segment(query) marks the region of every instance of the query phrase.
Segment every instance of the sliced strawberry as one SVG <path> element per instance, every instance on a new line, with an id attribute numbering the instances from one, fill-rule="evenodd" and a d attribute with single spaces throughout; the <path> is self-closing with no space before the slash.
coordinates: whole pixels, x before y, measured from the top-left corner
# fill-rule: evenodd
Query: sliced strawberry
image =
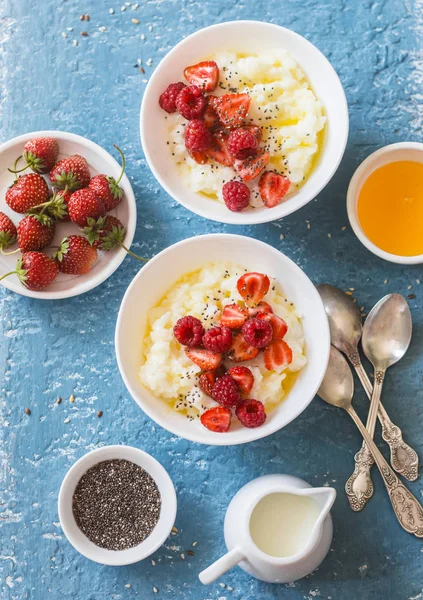
<path id="1" fill-rule="evenodd" d="M 259 304 L 259 303 L 267 293 L 270 287 L 270 281 L 268 276 L 264 274 L 256 272 L 249 272 L 240 277 L 237 283 L 237 289 L 239 293 L 249 307 L 253 307 Z"/>
<path id="2" fill-rule="evenodd" d="M 213 387 L 216 381 L 216 371 L 206 371 L 200 374 L 199 379 L 199 384 L 202 391 L 211 397 L 212 393 Z"/>
<path id="3" fill-rule="evenodd" d="M 226 166 L 233 166 L 234 160 L 227 148 L 227 142 L 228 136 L 221 132 L 218 132 L 214 137 L 214 145 L 206 151 L 207 156 L 217 162 Z"/>
<path id="4" fill-rule="evenodd" d="M 262 140 L 263 136 L 263 131 L 262 127 L 252 124 L 248 125 L 243 125 L 243 128 L 251 132 L 256 138 L 259 143 Z"/>
<path id="5" fill-rule="evenodd" d="M 259 183 L 259 191 L 265 206 L 270 208 L 280 204 L 288 191 L 290 186 L 290 182 L 288 178 L 273 171 L 267 171 L 262 174 Z"/>
<path id="6" fill-rule="evenodd" d="M 222 359 L 221 354 L 216 353 L 206 349 L 198 348 L 191 348 L 187 347 L 185 350 L 187 356 L 197 365 L 203 370 L 206 371 L 217 369 L 221 365 Z"/>
<path id="7" fill-rule="evenodd" d="M 248 308 L 248 311 L 249 317 L 254 317 L 259 315 L 260 314 L 264 314 L 273 313 L 273 310 L 271 306 L 267 302 L 263 301 L 260 301 L 257 306 Z"/>
<path id="8" fill-rule="evenodd" d="M 223 433 L 228 431 L 231 423 L 231 410 L 227 408 L 223 407 L 216 407 L 206 411 L 201 415 L 200 420 L 203 426 L 211 431 L 219 433 Z"/>
<path id="9" fill-rule="evenodd" d="M 257 314 L 257 318 L 268 321 L 272 327 L 273 335 L 272 339 L 281 340 L 287 334 L 288 327 L 285 321 L 280 317 L 274 314 L 265 313 Z"/>
<path id="10" fill-rule="evenodd" d="M 248 318 L 248 313 L 246 309 L 236 304 L 225 305 L 220 320 L 220 326 L 226 326 L 232 329 L 240 329 L 245 322 Z"/>
<path id="11" fill-rule="evenodd" d="M 254 383 L 254 377 L 250 369 L 246 367 L 242 366 L 231 367 L 228 372 L 230 376 L 234 379 L 238 386 L 241 392 L 246 395 L 250 392 Z"/>
<path id="12" fill-rule="evenodd" d="M 281 340 L 273 340 L 266 348 L 264 352 L 264 362 L 266 369 L 271 370 L 279 370 L 284 367 L 288 365 L 292 362 L 293 358 L 293 354 L 291 349 L 285 341 Z"/>
<path id="13" fill-rule="evenodd" d="M 209 103 L 204 113 L 203 118 L 205 126 L 210 129 L 215 129 L 219 127 L 220 127 L 220 122 L 217 114 L 210 102 Z"/>
<path id="14" fill-rule="evenodd" d="M 233 165 L 235 170 L 241 177 L 245 182 L 249 181 L 257 177 L 266 166 L 268 164 L 270 157 L 269 153 L 264 151 L 260 153 L 255 156 L 242 160 L 235 160 Z"/>
<path id="15" fill-rule="evenodd" d="M 259 354 L 259 349 L 249 345 L 246 343 L 241 333 L 240 333 L 233 337 L 232 345 L 228 353 L 228 358 L 233 362 L 240 362 L 250 360 L 255 358 Z"/>
<path id="16" fill-rule="evenodd" d="M 198 86 L 204 91 L 210 92 L 216 89 L 219 81 L 219 69 L 217 63 L 214 61 L 205 61 L 188 67 L 184 71 L 184 75 L 188 82 L 192 85 Z"/>
<path id="17" fill-rule="evenodd" d="M 248 112 L 250 104 L 250 98 L 248 94 L 243 93 L 241 94 L 226 94 L 216 98 L 213 100 L 212 105 L 216 111 L 222 124 L 226 127 L 231 129 L 239 127 L 243 122 Z"/>
<path id="18" fill-rule="evenodd" d="M 208 161 L 208 157 L 206 153 L 205 152 L 191 151 L 190 152 L 191 157 L 198 163 L 201 164 L 206 164 Z"/>

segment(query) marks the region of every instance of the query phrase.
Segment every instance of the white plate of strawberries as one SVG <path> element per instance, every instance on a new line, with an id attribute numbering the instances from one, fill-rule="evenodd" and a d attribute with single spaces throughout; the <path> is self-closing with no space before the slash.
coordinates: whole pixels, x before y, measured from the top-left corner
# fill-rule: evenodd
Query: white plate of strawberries
<path id="1" fill-rule="evenodd" d="M 125 172 L 125 160 L 122 151 L 116 146 L 116 155 L 120 160 L 120 164 L 105 150 L 93 142 L 79 135 L 58 131 L 43 131 L 21 135 L 0 146 L 0 284 L 21 295 L 51 300 L 72 297 L 89 291 L 107 279 L 121 264 L 132 241 L 136 225 L 136 205 L 133 191 Z"/>

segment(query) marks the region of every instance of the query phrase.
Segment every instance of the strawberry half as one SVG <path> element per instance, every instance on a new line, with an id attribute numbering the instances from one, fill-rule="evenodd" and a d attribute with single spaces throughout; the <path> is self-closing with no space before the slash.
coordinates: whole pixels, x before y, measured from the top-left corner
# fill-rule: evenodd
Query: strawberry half
<path id="1" fill-rule="evenodd" d="M 212 393 L 213 387 L 216 381 L 216 371 L 207 371 L 200 374 L 199 377 L 199 385 L 203 392 L 212 398 Z"/>
<path id="2" fill-rule="evenodd" d="M 206 164 L 208 161 L 208 157 L 206 153 L 204 152 L 193 151 L 189 151 L 190 154 L 193 159 L 199 164 Z"/>
<path id="3" fill-rule="evenodd" d="M 288 178 L 273 171 L 265 171 L 262 175 L 259 182 L 259 192 L 266 207 L 271 208 L 280 204 L 290 188 L 290 182 Z"/>
<path id="4" fill-rule="evenodd" d="M 228 372 L 230 376 L 234 379 L 238 386 L 241 392 L 246 395 L 250 392 L 254 383 L 254 377 L 250 369 L 246 367 L 242 366 L 231 367 Z"/>
<path id="5" fill-rule="evenodd" d="M 248 313 L 246 309 L 241 307 L 237 304 L 231 304 L 225 306 L 222 313 L 220 320 L 221 326 L 226 326 L 232 329 L 241 329 L 242 325 L 245 323 L 248 318 Z"/>
<path id="6" fill-rule="evenodd" d="M 233 166 L 234 160 L 227 148 L 227 144 L 228 136 L 221 132 L 218 132 L 214 137 L 214 144 L 210 148 L 205 151 L 208 157 L 223 165 L 228 166 Z"/>
<path id="7" fill-rule="evenodd" d="M 257 318 L 264 320 L 270 323 L 272 327 L 273 334 L 272 339 L 277 339 L 281 340 L 286 334 L 288 330 L 288 327 L 285 321 L 280 317 L 274 314 L 264 313 L 257 314 Z"/>
<path id="8" fill-rule="evenodd" d="M 233 166 L 235 170 L 245 182 L 247 182 L 257 177 L 261 172 L 267 165 L 269 161 L 270 157 L 269 153 L 264 151 L 260 153 L 255 156 L 242 160 L 235 160 Z"/>
<path id="9" fill-rule="evenodd" d="M 267 302 L 263 301 L 260 301 L 257 306 L 253 307 L 249 307 L 248 310 L 249 317 L 254 317 L 259 315 L 260 314 L 269 314 L 273 313 L 273 310 L 271 306 Z"/>
<path id="10" fill-rule="evenodd" d="M 215 129 L 219 127 L 220 127 L 220 122 L 217 114 L 213 107 L 209 104 L 208 105 L 204 113 L 203 118 L 205 126 L 210 129 Z"/>
<path id="11" fill-rule="evenodd" d="M 213 370 L 219 368 L 222 362 L 222 355 L 218 353 L 213 352 L 209 350 L 200 348 L 190 348 L 186 347 L 185 350 L 186 355 L 190 358 L 192 362 L 199 366 L 202 370 L 207 371 Z"/>
<path id="12" fill-rule="evenodd" d="M 293 354 L 291 349 L 285 341 L 281 340 L 273 340 L 266 348 L 264 352 L 264 364 L 267 370 L 280 370 L 291 363 L 293 359 Z"/>
<path id="13" fill-rule="evenodd" d="M 200 420 L 203 426 L 211 431 L 219 433 L 223 433 L 228 431 L 231 423 L 231 410 L 227 408 L 223 407 L 216 407 L 206 411 L 201 415 Z"/>
<path id="14" fill-rule="evenodd" d="M 243 93 L 241 94 L 227 94 L 217 97 L 213 97 L 213 100 L 209 99 L 211 105 L 217 113 L 220 120 L 224 127 L 231 129 L 241 126 L 248 112 L 251 100 L 248 94 Z"/>
<path id="15" fill-rule="evenodd" d="M 270 287 L 270 281 L 268 276 L 264 274 L 256 272 L 249 272 L 240 277 L 237 283 L 237 289 L 239 293 L 249 307 L 253 307 L 259 304 L 259 303 L 267 293 Z"/>
<path id="16" fill-rule="evenodd" d="M 241 362 L 253 359 L 259 354 L 259 349 L 249 345 L 246 343 L 241 333 L 240 333 L 233 337 L 232 345 L 228 353 L 228 358 L 233 362 Z"/>
<path id="17" fill-rule="evenodd" d="M 184 75 L 188 82 L 192 85 L 200 87 L 203 91 L 210 92 L 216 89 L 219 81 L 219 69 L 217 63 L 214 61 L 204 61 L 194 65 L 185 68 Z"/>

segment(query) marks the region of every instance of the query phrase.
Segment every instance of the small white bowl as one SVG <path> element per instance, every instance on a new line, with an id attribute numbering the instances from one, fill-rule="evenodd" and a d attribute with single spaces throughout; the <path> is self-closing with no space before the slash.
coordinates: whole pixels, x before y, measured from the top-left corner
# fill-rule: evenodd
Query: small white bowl
<path id="1" fill-rule="evenodd" d="M 189 210 L 205 218 L 224 223 L 245 225 L 273 221 L 294 212 L 315 198 L 333 176 L 343 156 L 348 136 L 349 121 L 347 104 L 343 88 L 338 76 L 328 60 L 313 44 L 293 31 L 270 23 L 254 21 L 232 21 L 211 26 L 196 32 L 181 41 L 165 56 L 152 75 L 145 91 L 141 108 L 140 123 L 142 145 L 148 163 L 155 177 L 168 194 Z M 158 105 L 159 96 L 171 82 L 182 80 L 184 68 L 222 50 L 256 53 L 280 47 L 290 52 L 304 71 L 314 91 L 323 104 L 327 118 L 323 148 L 317 164 L 305 184 L 285 202 L 271 209 L 265 207 L 232 213 L 224 204 L 188 189 L 184 184 L 178 172 L 177 166 L 166 144 L 165 115 Z"/>
<path id="2" fill-rule="evenodd" d="M 358 198 L 363 185 L 372 172 L 381 167 L 392 162 L 403 161 L 411 161 L 423 163 L 423 144 L 416 142 L 402 142 L 383 147 L 368 156 L 360 165 L 355 172 L 350 182 L 347 193 L 347 210 L 350 223 L 354 232 L 363 245 L 374 254 L 387 261 L 400 264 L 419 264 L 423 263 L 423 254 L 412 256 L 403 256 L 392 254 L 381 249 L 372 242 L 367 236 L 363 230 L 358 218 Z"/>
<path id="3" fill-rule="evenodd" d="M 147 415 L 165 429 L 188 440 L 211 445 L 229 445 L 245 443 L 262 438 L 281 429 L 298 416 L 309 404 L 316 394 L 326 370 L 329 354 L 330 342 L 328 322 L 320 296 L 311 281 L 295 263 L 276 249 L 260 241 L 248 237 L 226 234 L 210 234 L 181 241 L 158 254 L 136 275 L 126 292 L 121 305 L 116 326 L 115 345 L 118 365 L 124 381 L 133 398 Z M 229 260 L 254 271 L 263 272 L 276 279 L 283 293 L 295 306 L 302 319 L 306 345 L 306 354 L 308 361 L 285 400 L 269 413 L 266 422 L 260 427 L 251 430 L 235 423 L 227 433 L 218 433 L 207 430 L 199 421 L 189 421 L 163 401 L 154 396 L 140 381 L 139 374 L 142 358 L 142 345 L 145 332 L 147 312 L 162 298 L 168 289 L 184 275 L 213 262 Z"/>
<path id="4" fill-rule="evenodd" d="M 13 183 L 14 175 L 8 171 L 8 167 L 12 167 L 17 157 L 22 154 L 25 143 L 30 139 L 36 137 L 52 137 L 57 139 L 59 144 L 59 159 L 76 154 L 82 155 L 88 162 L 92 176 L 102 173 L 118 178 L 121 168 L 115 159 L 105 150 L 95 143 L 79 135 L 60 131 L 39 131 L 18 136 L 0 146 L 0 192 L 2 200 L 0 210 L 9 216 L 16 225 L 24 215 L 17 214 L 9 208 L 4 199 L 7 188 Z M 39 299 L 54 300 L 72 297 L 86 292 L 96 287 L 112 275 L 114 271 L 118 268 L 126 256 L 126 251 L 121 248 L 113 251 L 101 253 L 93 267 L 87 274 L 78 276 L 72 275 L 60 274 L 57 278 L 46 290 L 37 292 L 28 289 L 21 284 L 16 276 L 11 276 L 1 281 L 1 285 L 8 289 L 21 295 Z M 137 218 L 135 197 L 129 180 L 125 174 L 120 183 L 124 193 L 123 199 L 116 209 L 110 213 L 120 219 L 126 228 L 125 245 L 130 248 L 135 231 Z M 57 223 L 55 237 L 52 244 L 57 246 L 66 235 L 80 233 L 79 228 L 70 222 Z M 0 255 L 0 275 L 15 269 L 18 254 L 9 256 Z M 32 172 L 29 168 L 25 173 Z"/>
<path id="5" fill-rule="evenodd" d="M 170 534 L 176 518 L 177 502 L 174 486 L 167 472 L 157 460 L 145 452 L 137 448 L 123 445 L 112 445 L 96 449 L 83 456 L 70 468 L 63 481 L 60 489 L 58 501 L 58 510 L 61 527 L 68 540 L 77 551 L 90 560 L 106 565 L 115 566 L 127 565 L 138 562 L 146 558 L 156 551 L 165 541 Z M 123 459 L 139 465 L 154 479 L 160 492 L 162 504 L 159 520 L 150 536 L 140 544 L 127 550 L 115 551 L 102 548 L 91 542 L 79 528 L 73 515 L 72 503 L 74 492 L 79 481 L 86 471 L 100 462 L 112 459 Z"/>

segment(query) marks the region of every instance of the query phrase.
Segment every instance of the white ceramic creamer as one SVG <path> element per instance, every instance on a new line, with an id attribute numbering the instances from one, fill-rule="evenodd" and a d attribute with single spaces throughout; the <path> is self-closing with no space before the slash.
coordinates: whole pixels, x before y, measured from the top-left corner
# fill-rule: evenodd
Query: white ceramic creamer
<path id="1" fill-rule="evenodd" d="M 294 581 L 307 575 L 319 566 L 329 550 L 332 539 L 333 529 L 330 511 L 336 496 L 336 491 L 331 487 L 314 488 L 301 479 L 287 475 L 267 475 L 254 480 L 243 487 L 233 498 L 226 513 L 224 531 L 228 553 L 198 575 L 202 584 L 209 584 L 237 564 L 245 571 L 260 580 L 275 583 L 285 583 Z"/>

